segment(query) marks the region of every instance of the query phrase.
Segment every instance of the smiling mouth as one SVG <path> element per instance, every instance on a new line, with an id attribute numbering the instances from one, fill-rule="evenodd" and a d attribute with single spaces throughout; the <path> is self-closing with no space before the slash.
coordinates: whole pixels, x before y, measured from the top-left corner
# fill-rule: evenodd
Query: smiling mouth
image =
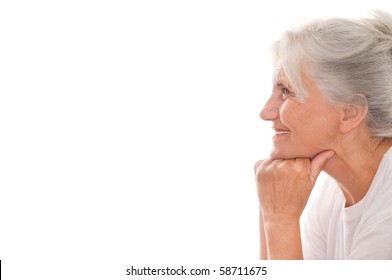
<path id="1" fill-rule="evenodd" d="M 288 130 L 276 130 L 275 133 L 277 135 L 281 135 L 288 134 L 291 132 Z"/>

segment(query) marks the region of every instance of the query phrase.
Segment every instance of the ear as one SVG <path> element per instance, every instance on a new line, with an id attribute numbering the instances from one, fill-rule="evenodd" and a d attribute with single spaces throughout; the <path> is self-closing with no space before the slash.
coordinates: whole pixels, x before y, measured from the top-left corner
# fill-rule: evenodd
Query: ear
<path id="1" fill-rule="evenodd" d="M 339 128 L 341 133 L 347 133 L 358 127 L 363 121 L 366 117 L 368 111 L 368 107 L 366 97 L 362 95 L 356 94 L 350 103 L 347 103 L 342 106 L 343 113 L 341 118 L 341 122 Z"/>

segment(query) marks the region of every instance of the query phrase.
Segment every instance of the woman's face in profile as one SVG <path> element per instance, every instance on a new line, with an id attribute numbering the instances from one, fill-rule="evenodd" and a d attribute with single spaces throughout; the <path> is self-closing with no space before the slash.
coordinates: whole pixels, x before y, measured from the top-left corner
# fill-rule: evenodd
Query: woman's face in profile
<path id="1" fill-rule="evenodd" d="M 307 158 L 312 158 L 319 153 L 325 150 L 333 150 L 338 140 L 338 132 L 341 115 L 338 107 L 332 105 L 327 102 L 315 83 L 311 78 L 302 73 L 302 79 L 305 87 L 309 93 L 305 100 L 301 102 L 293 91 L 287 78 L 280 70 L 274 80 L 272 94 L 259 115 L 264 120 L 273 122 L 272 126 L 275 131 L 273 138 L 273 149 L 270 156 L 274 159 Z"/>

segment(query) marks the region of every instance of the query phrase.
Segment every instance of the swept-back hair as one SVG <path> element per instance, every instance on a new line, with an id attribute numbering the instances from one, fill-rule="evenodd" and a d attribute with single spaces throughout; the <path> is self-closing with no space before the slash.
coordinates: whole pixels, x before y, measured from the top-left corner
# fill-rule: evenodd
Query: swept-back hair
<path id="1" fill-rule="evenodd" d="M 327 100 L 332 103 L 346 103 L 350 104 L 363 103 L 368 106 L 367 121 L 369 129 L 373 136 L 380 137 L 392 138 L 392 15 L 381 11 L 374 11 L 371 18 L 353 19 L 331 18 L 314 20 L 294 29 L 285 32 L 279 41 L 275 42 L 273 48 L 275 69 L 282 70 L 289 80 L 293 90 L 300 100 L 304 100 L 308 95 L 301 78 L 303 72 L 310 76 L 316 83 Z"/>

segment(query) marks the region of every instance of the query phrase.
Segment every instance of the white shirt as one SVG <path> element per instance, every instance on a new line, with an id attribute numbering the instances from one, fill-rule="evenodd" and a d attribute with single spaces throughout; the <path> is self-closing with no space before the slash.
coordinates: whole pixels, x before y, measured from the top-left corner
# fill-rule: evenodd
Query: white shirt
<path id="1" fill-rule="evenodd" d="M 353 206 L 345 207 L 345 200 L 343 194 L 338 185 L 331 177 L 328 177 L 325 183 L 317 190 L 311 205 L 309 205 L 306 213 L 304 213 L 301 237 L 302 237 L 303 253 L 305 259 L 388 259 L 392 260 L 392 148 L 390 148 L 383 158 L 379 166 L 370 188 L 364 198 Z"/>

